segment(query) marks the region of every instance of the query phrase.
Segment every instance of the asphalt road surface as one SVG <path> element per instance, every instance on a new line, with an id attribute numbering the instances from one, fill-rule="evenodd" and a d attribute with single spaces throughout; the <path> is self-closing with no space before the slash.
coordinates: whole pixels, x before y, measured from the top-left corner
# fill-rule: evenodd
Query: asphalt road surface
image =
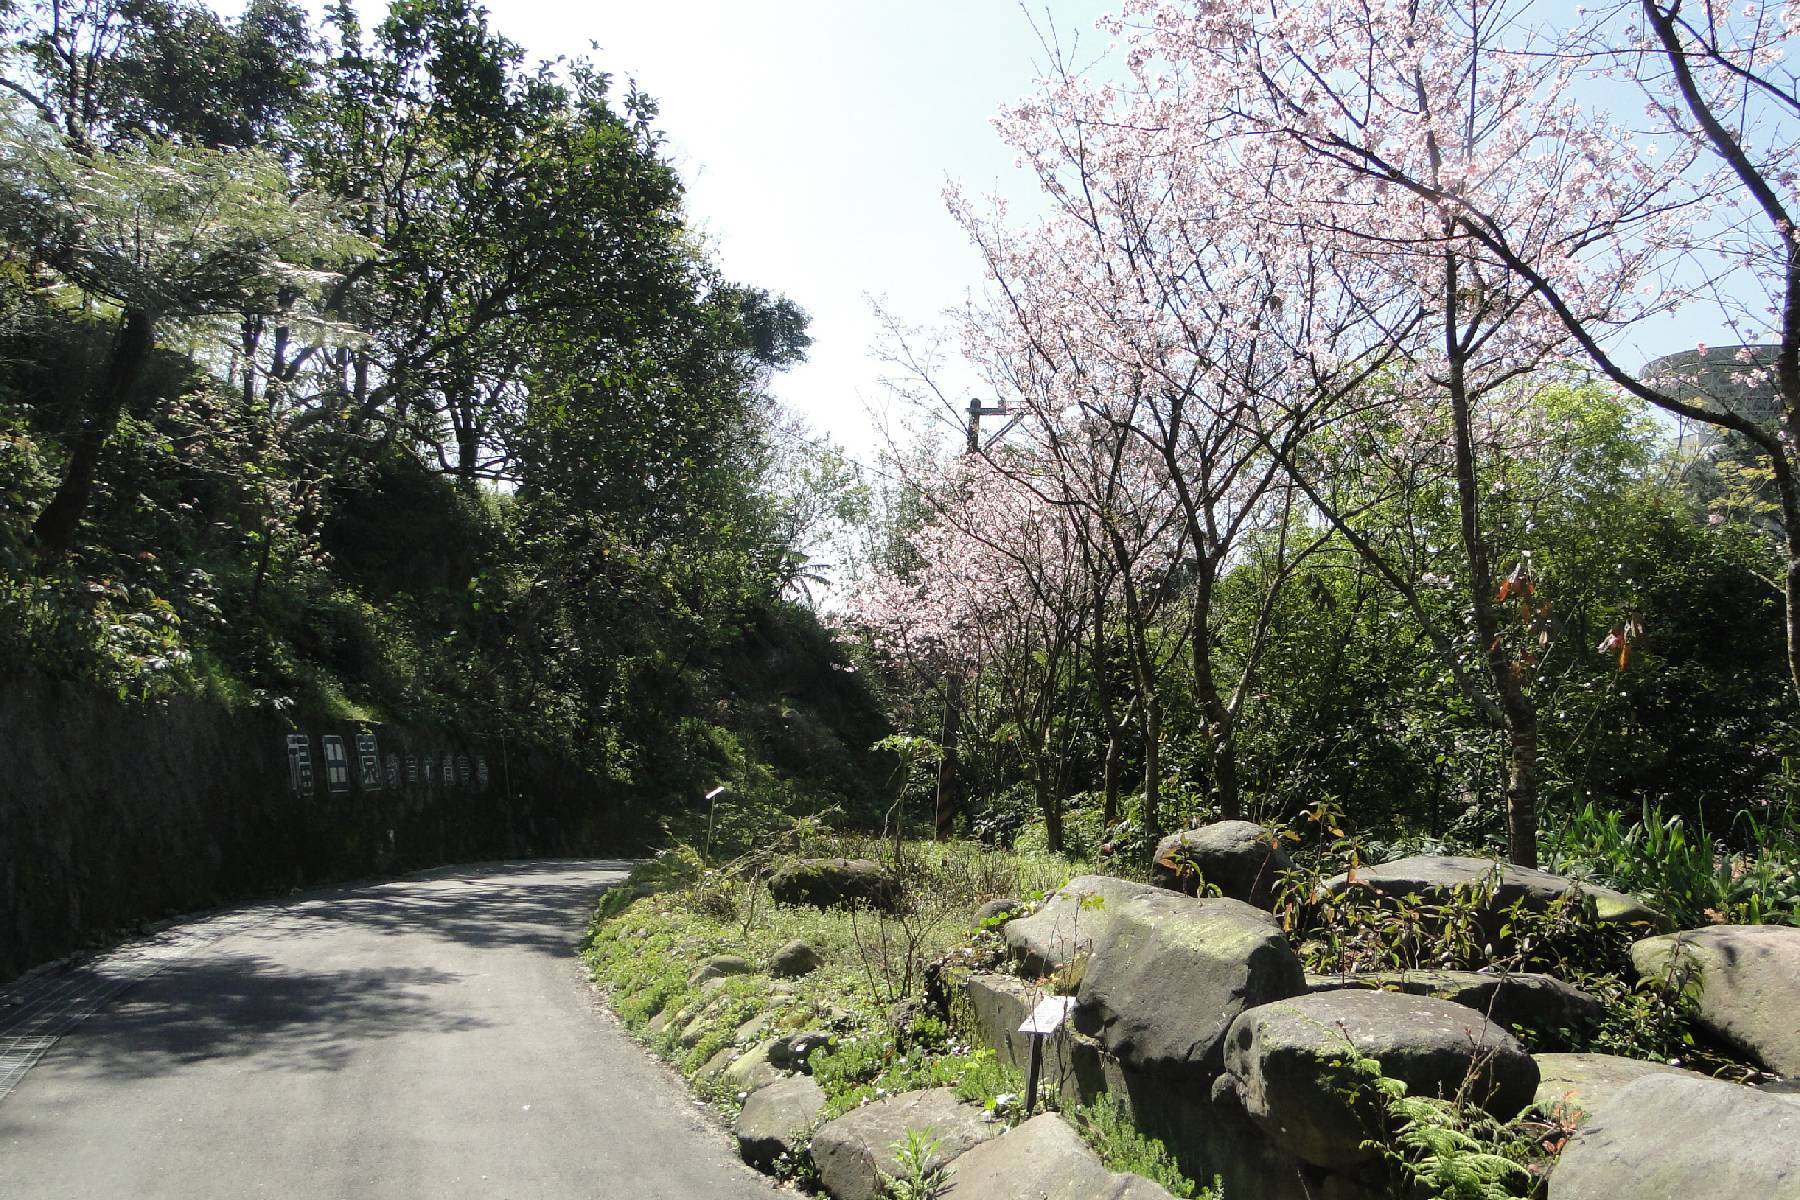
<path id="1" fill-rule="evenodd" d="M 564 861 L 486 865 L 308 896 L 172 960 L 61 1037 L 0 1103 L 0 1196 L 12 1200 L 204 1200 L 263 1196 L 308 1200 L 463 1197 L 763 1200 L 784 1194 L 737 1162 L 727 1135 L 696 1108 L 675 1077 L 630 1040 L 588 989 L 574 951 L 597 892 L 623 876 L 624 863 Z"/>

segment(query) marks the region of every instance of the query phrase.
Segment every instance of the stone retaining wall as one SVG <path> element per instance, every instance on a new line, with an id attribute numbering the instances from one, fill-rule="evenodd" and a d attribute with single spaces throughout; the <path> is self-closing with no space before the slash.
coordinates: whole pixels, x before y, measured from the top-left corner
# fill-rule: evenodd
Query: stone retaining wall
<path id="1" fill-rule="evenodd" d="M 0 983 L 111 931 L 152 919 L 325 882 L 481 858 L 616 851 L 635 843 L 630 812 L 583 774 L 541 751 L 448 728 L 289 719 L 182 698 L 151 706 L 124 704 L 89 687 L 29 676 L 0 678 Z"/>

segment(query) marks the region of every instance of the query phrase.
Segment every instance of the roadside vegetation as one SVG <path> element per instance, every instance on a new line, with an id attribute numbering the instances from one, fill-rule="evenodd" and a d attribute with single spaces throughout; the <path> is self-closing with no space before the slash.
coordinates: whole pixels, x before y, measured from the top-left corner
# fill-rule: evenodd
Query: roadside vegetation
<path id="1" fill-rule="evenodd" d="M 1022 1117 L 1025 1079 L 978 1040 L 952 1004 L 930 1001 L 933 977 L 947 967 L 996 966 L 1004 959 L 994 921 L 978 925 L 972 917 L 985 902 L 1006 897 L 1034 905 L 1085 867 L 1058 855 L 1002 851 L 967 842 L 902 841 L 898 848 L 902 895 L 895 911 L 780 905 L 770 897 L 766 875 L 788 857 L 865 858 L 896 865 L 893 839 L 830 833 L 803 821 L 785 842 L 710 865 L 687 846 L 665 851 L 635 868 L 627 882 L 608 892 L 596 912 L 585 953 L 595 981 L 605 988 L 622 1023 L 684 1076 L 699 1095 L 730 1116 L 745 1099 L 744 1079 L 727 1073 L 732 1064 L 767 1038 L 813 1030 L 825 1035 L 806 1066 L 827 1096 L 820 1123 L 870 1101 L 920 1088 L 949 1087 L 1002 1123 Z M 1183 1197 L 1201 1194 L 1159 1143 L 1142 1135 L 1110 1101 L 1070 1114 L 1110 1169 L 1144 1174 Z M 782 947 L 801 940 L 817 953 L 821 966 L 793 979 L 771 978 L 765 967 Z M 705 963 L 721 955 L 742 958 L 753 970 L 695 981 Z M 805 1182 L 809 1165 L 804 1160 L 783 1164 L 782 1172 Z"/>

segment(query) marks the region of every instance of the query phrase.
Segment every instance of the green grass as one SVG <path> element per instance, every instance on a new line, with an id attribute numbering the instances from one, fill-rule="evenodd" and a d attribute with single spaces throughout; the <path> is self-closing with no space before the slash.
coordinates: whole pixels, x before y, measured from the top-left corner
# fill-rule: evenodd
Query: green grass
<path id="1" fill-rule="evenodd" d="M 828 1029 L 834 1042 L 813 1057 L 813 1073 L 828 1097 L 827 1117 L 887 1094 L 943 1085 L 1006 1116 L 1004 1096 L 1023 1091 L 1018 1074 L 936 1018 L 921 1017 L 899 1031 L 890 1022 L 894 1005 L 921 997 L 926 963 L 968 943 L 973 912 L 988 900 L 1005 896 L 1036 899 L 1080 871 L 1077 863 L 1047 854 L 1014 855 L 966 843 L 906 843 L 901 847 L 907 901 L 900 916 L 776 905 L 760 876 L 771 864 L 765 856 L 708 866 L 690 849 L 669 850 L 635 868 L 628 883 L 607 894 L 594 913 L 585 955 L 594 979 L 607 989 L 623 1024 L 684 1073 L 700 1093 L 729 1111 L 740 1097 L 704 1067 L 724 1049 L 740 1055 L 765 1038 L 803 1029 Z M 711 956 L 732 953 L 759 967 L 792 940 L 804 940 L 820 954 L 823 966 L 798 980 L 777 981 L 760 972 L 733 977 L 707 991 L 688 982 L 696 967 Z M 807 856 L 881 857 L 892 862 L 893 842 L 849 837 L 811 839 Z"/>

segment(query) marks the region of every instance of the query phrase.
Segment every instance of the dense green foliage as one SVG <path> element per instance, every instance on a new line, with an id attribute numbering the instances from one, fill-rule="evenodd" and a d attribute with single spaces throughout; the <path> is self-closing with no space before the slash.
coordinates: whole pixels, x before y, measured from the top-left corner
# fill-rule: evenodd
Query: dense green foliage
<path id="1" fill-rule="evenodd" d="M 1633 404 L 1594 386 L 1553 380 L 1531 390 L 1518 422 L 1529 429 L 1512 452 L 1495 455 L 1481 477 L 1486 544 L 1517 580 L 1496 611 L 1538 713 L 1538 774 L 1546 804 L 1545 851 L 1554 865 L 1651 895 L 1694 923 L 1752 914 L 1722 899 L 1746 875 L 1792 879 L 1794 703 L 1785 673 L 1776 549 L 1752 493 L 1758 482 L 1731 474 L 1724 447 L 1697 457 Z M 1144 636 L 1156 659 L 1163 831 L 1218 816 L 1219 740 L 1185 663 L 1196 637 L 1209 642 L 1215 670 L 1230 673 L 1256 657 L 1231 737 L 1232 772 L 1247 815 L 1273 824 L 1292 822 L 1324 802 L 1375 852 L 1432 849 L 1504 852 L 1506 737 L 1471 704 L 1418 614 L 1454 631 L 1469 619 L 1456 581 L 1466 574 L 1453 481 L 1416 472 L 1395 482 L 1370 465 L 1400 459 L 1401 429 L 1316 437 L 1311 455 L 1336 460 L 1334 505 L 1354 514 L 1353 530 L 1416 595 L 1419 609 L 1343 535 L 1312 518 L 1256 531 L 1216 584 L 1205 629 L 1193 629 L 1194 581 L 1177 568 L 1145 587 Z M 1071 618 L 1072 653 L 1036 635 L 997 639 L 971 664 L 897 653 L 876 622 L 862 654 L 869 674 L 885 684 L 902 727 L 936 742 L 952 677 L 957 680 L 964 827 L 978 836 L 1035 845 L 1051 839 L 1032 790 L 1040 769 L 1020 741 L 1021 722 L 1040 713 L 1062 801 L 1060 844 L 1078 855 L 1113 847 L 1132 871 L 1143 853 L 1137 786 L 1145 755 L 1143 687 L 1130 666 L 1133 621 L 1102 571 L 1074 590 L 1107 604 Z M 923 490 L 928 503 L 890 503 L 886 544 L 893 574 L 903 580 L 931 568 L 904 556 L 931 529 L 961 521 L 955 500 Z M 1672 864 L 1640 834 L 1627 833 L 1650 805 L 1653 825 L 1683 831 L 1691 863 Z M 1760 890 L 1778 903 L 1753 919 L 1792 919 L 1782 882 Z M 1664 866 L 1717 882 L 1664 881 Z M 922 780 L 916 802 L 931 804 L 936 780 Z M 1292 547 L 1311 538 L 1317 545 L 1297 562 Z"/>
<path id="2" fill-rule="evenodd" d="M 531 65 L 470 0 L 399 0 L 369 29 L 351 4 L 328 5 L 321 27 L 286 0 L 254 0 L 233 20 L 191 0 L 0 5 L 5 76 L 0 115 L 0 666 L 86 679 L 142 701 L 184 693 L 302 713 L 453 721 L 545 743 L 616 787 L 662 806 L 728 779 L 740 801 L 810 811 L 866 799 L 866 749 L 885 729 L 826 633 L 793 597 L 817 528 L 855 500 L 853 481 L 793 452 L 765 384 L 807 350 L 806 317 L 790 300 L 722 278 L 688 224 L 680 180 L 664 156 L 653 101 L 583 61 Z"/>

